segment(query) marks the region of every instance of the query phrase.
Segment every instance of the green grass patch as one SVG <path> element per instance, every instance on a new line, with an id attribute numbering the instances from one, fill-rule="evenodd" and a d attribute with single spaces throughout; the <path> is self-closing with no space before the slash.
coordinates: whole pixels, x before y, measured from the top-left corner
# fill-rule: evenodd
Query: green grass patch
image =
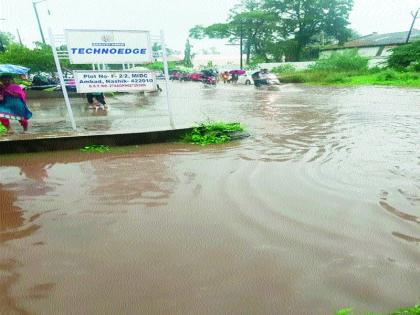
<path id="1" fill-rule="evenodd" d="M 208 123 L 203 123 L 196 127 L 190 132 L 184 135 L 181 140 L 183 142 L 200 145 L 221 144 L 230 141 L 231 139 L 230 133 L 235 132 L 239 132 L 244 130 L 240 123 L 211 122 L 206 122 Z"/>
<path id="2" fill-rule="evenodd" d="M 416 305 L 412 307 L 402 308 L 396 311 L 387 314 L 388 315 L 420 315 L 420 305 Z M 351 308 L 345 308 L 343 309 L 339 310 L 334 314 L 337 315 L 356 315 Z M 375 313 L 365 313 L 362 315 L 385 315 L 385 314 Z"/>
<path id="3" fill-rule="evenodd" d="M 103 145 L 89 145 L 91 146 L 86 146 L 79 150 L 82 152 L 87 153 L 106 153 L 111 151 L 111 149 L 109 146 Z"/>
<path id="4" fill-rule="evenodd" d="M 310 70 L 279 74 L 279 80 L 283 83 L 305 83 L 313 85 L 325 85 L 348 86 L 373 85 L 395 86 L 408 87 L 420 87 L 420 72 L 408 71 L 403 72 L 390 69 L 384 70 L 373 70 L 362 72 L 358 72 L 354 71 L 346 72 L 316 71 Z"/>

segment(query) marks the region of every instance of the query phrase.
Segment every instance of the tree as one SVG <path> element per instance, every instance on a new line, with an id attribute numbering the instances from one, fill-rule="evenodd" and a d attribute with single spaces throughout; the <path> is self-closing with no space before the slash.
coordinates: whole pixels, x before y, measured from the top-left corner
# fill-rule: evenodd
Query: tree
<path id="1" fill-rule="evenodd" d="M 191 51 L 192 49 L 192 47 L 189 41 L 189 39 L 187 39 L 185 46 L 184 57 L 183 62 L 184 66 L 188 67 L 192 67 L 193 66 L 192 61 L 193 56 Z"/>
<path id="2" fill-rule="evenodd" d="M 7 63 L 20 65 L 25 66 L 32 69 L 30 71 L 36 72 L 40 71 L 47 72 L 54 72 L 56 68 L 55 67 L 52 51 L 50 46 L 45 44 L 40 43 L 36 43 L 36 47 L 33 49 L 28 48 L 24 46 L 16 44 L 10 44 L 7 48 L 5 52 L 0 54 L 0 63 Z"/>
<path id="3" fill-rule="evenodd" d="M 14 37 L 11 33 L 7 32 L 0 32 L 0 52 L 4 52 L 6 49 L 8 45 L 15 43 L 15 41 Z"/>
<path id="4" fill-rule="evenodd" d="M 206 37 L 211 38 L 225 38 L 232 43 L 236 43 L 242 39 L 244 51 L 247 63 L 249 63 L 251 55 L 260 56 L 267 60 L 267 45 L 276 35 L 276 16 L 264 9 L 264 0 L 242 0 L 242 2 L 231 10 L 229 18 L 226 23 L 218 23 L 205 27 L 200 25 L 196 26 L 189 31 L 192 38 L 201 39 Z"/>
<path id="5" fill-rule="evenodd" d="M 265 8 L 278 16 L 278 31 L 285 40 L 293 38 L 295 42 L 296 52 L 296 59 L 300 61 L 304 47 L 316 41 L 320 34 L 323 33 L 336 39 L 341 43 L 345 42 L 351 35 L 351 31 L 347 27 L 349 24 L 348 18 L 353 6 L 353 0 L 265 0 Z"/>

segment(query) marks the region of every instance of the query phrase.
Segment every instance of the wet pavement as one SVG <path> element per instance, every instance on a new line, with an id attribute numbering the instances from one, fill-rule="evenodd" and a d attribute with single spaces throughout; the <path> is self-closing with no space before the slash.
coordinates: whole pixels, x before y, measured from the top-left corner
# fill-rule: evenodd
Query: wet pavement
<path id="1" fill-rule="evenodd" d="M 207 119 L 242 122 L 251 136 L 244 140 L 216 146 L 201 147 L 178 143 L 148 145 L 121 149 L 107 154 L 86 154 L 76 151 L 20 155 L 0 156 L 0 314 L 333 314 L 338 308 L 352 307 L 361 313 L 371 311 L 384 312 L 419 303 L 420 297 L 420 90 L 376 87 L 340 88 L 285 85 L 278 91 L 265 91 L 243 86 L 219 86 L 215 89 L 204 89 L 200 85 L 174 83 L 173 99 L 177 125 Z M 164 94 L 124 103 L 138 96 L 128 95 L 111 104 L 110 117 L 119 117 L 127 129 L 137 127 L 121 108 L 132 107 L 150 128 L 167 125 Z M 111 130 L 121 125 L 113 121 L 108 125 Z M 76 115 L 84 115 L 82 101 Z M 55 121 L 51 115 L 44 120 Z"/>

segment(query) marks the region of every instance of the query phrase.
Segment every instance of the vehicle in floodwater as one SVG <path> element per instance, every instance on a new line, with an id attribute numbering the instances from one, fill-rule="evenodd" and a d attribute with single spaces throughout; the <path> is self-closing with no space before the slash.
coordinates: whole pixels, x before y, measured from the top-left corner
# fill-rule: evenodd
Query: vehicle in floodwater
<path id="1" fill-rule="evenodd" d="M 207 87 L 216 86 L 217 82 L 217 72 L 214 70 L 203 70 L 201 71 L 202 77 L 202 82 L 206 88 Z"/>
<path id="2" fill-rule="evenodd" d="M 280 82 L 275 74 L 271 73 L 266 69 L 262 69 L 262 70 L 256 72 L 252 74 L 252 78 L 254 82 L 255 87 L 259 88 L 260 87 L 277 88 L 280 84 Z"/>

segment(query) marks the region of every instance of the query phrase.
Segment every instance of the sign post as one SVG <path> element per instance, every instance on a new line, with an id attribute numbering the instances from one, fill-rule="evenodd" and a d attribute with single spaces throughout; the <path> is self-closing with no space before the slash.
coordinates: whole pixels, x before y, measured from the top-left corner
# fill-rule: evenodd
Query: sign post
<path id="1" fill-rule="evenodd" d="M 64 97 L 65 102 L 69 116 L 70 120 L 73 130 L 77 130 L 76 125 L 72 109 L 68 95 L 63 75 L 60 62 L 59 60 L 55 42 L 54 35 L 53 35 L 51 27 L 49 29 L 50 44 L 51 43 L 54 59 L 56 66 L 60 82 L 61 87 Z"/>
<path id="2" fill-rule="evenodd" d="M 170 122 L 170 126 L 175 130 L 175 126 L 174 122 L 172 109 L 170 101 L 169 88 L 169 75 L 167 57 L 166 50 L 166 46 L 163 29 L 160 32 L 161 42 L 163 61 L 165 78 L 166 92 L 166 98 L 169 115 Z"/>

